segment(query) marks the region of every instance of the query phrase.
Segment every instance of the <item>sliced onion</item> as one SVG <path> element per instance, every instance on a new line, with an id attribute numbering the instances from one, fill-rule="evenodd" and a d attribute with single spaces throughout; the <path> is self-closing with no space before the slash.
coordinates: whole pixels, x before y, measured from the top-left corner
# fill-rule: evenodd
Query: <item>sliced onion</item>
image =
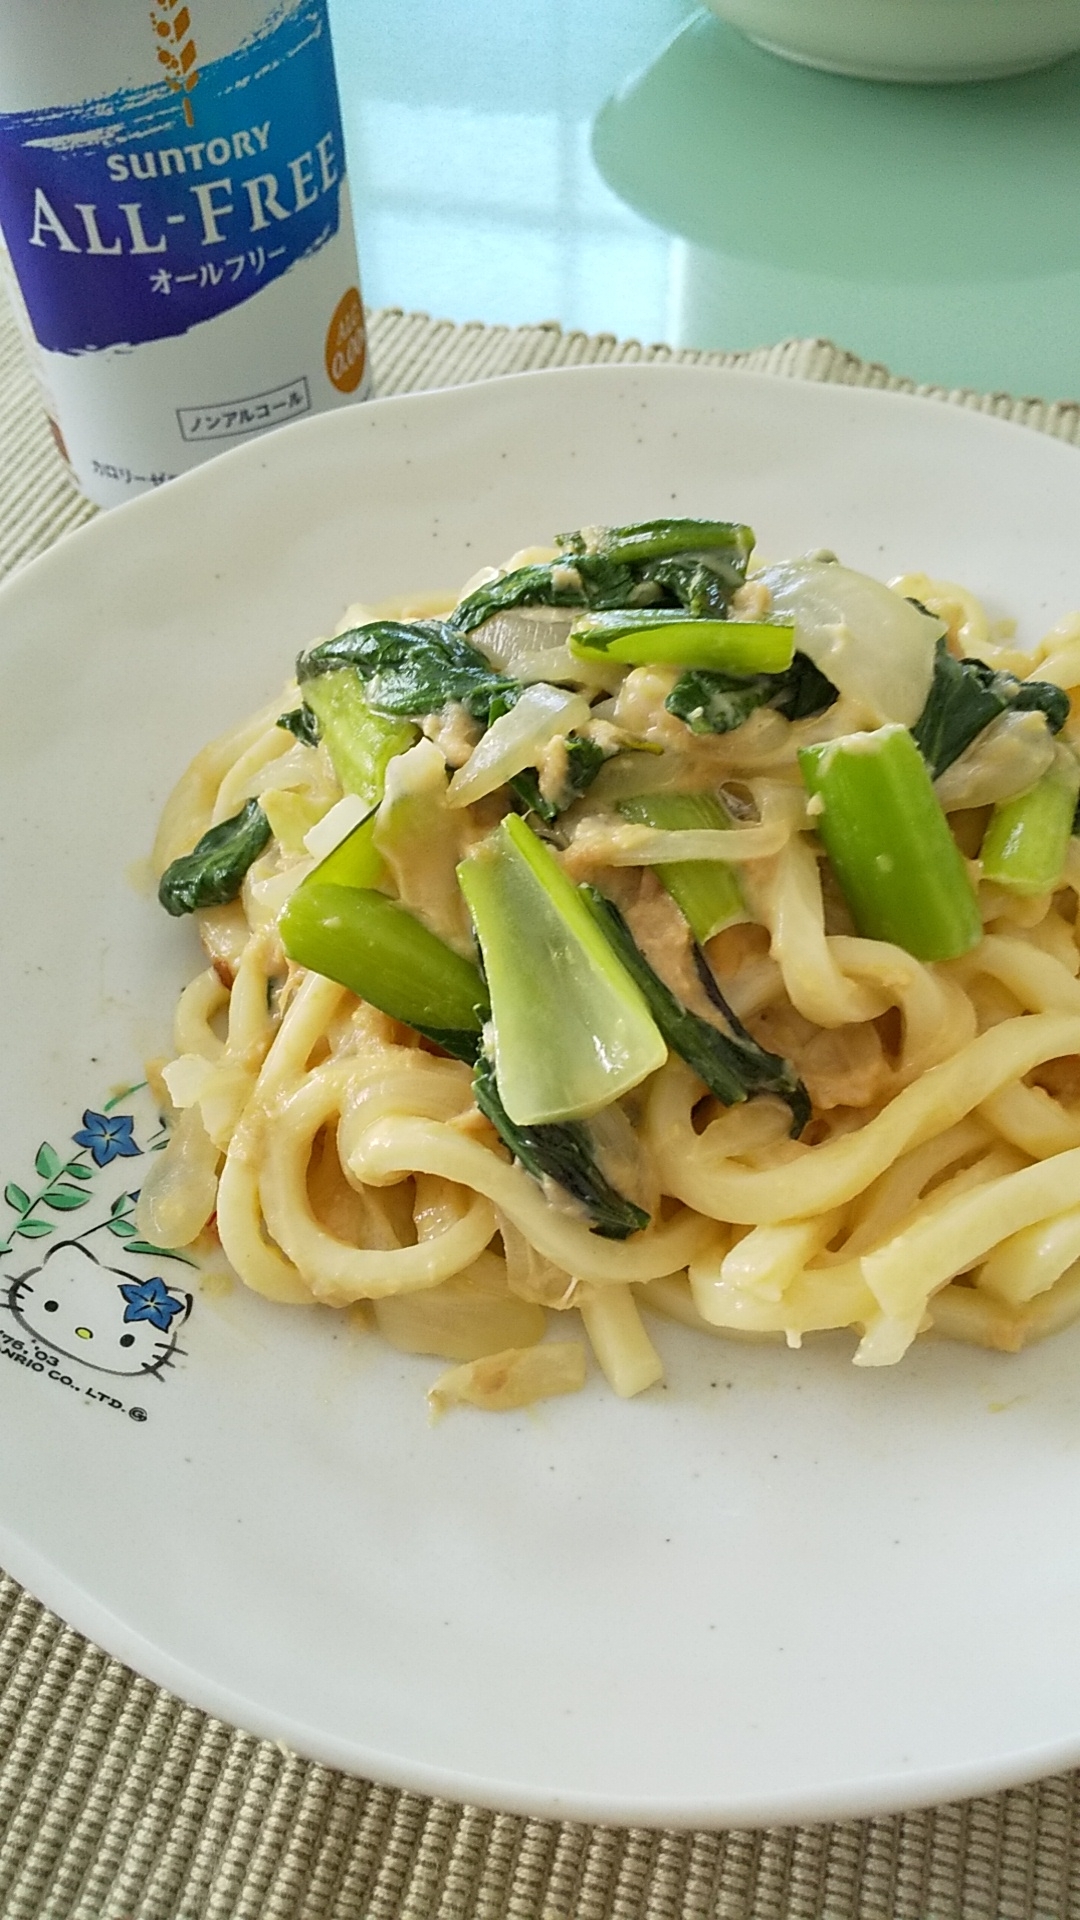
<path id="1" fill-rule="evenodd" d="M 1012 709 L 997 716 L 935 781 L 935 794 L 947 812 L 997 803 L 1028 790 L 1044 775 L 1055 757 L 1054 740 L 1042 712 Z"/>
<path id="2" fill-rule="evenodd" d="M 464 766 L 455 773 L 448 788 L 449 805 L 462 808 L 492 792 L 529 766 L 536 765 L 547 743 L 555 736 L 563 736 L 587 723 L 591 714 L 587 701 L 578 694 L 543 683 L 528 687 L 515 706 L 489 728 Z"/>
<path id="3" fill-rule="evenodd" d="M 557 1340 L 526 1348 L 514 1348 L 467 1363 L 442 1374 L 429 1390 L 428 1401 L 433 1414 L 439 1415 L 455 1404 L 469 1404 L 488 1411 L 505 1411 L 531 1405 L 542 1399 L 583 1389 L 586 1380 L 587 1364 L 584 1346 L 575 1340 Z"/>
<path id="4" fill-rule="evenodd" d="M 208 1080 L 215 1070 L 215 1063 L 204 1056 L 186 1052 L 164 1066 L 162 1076 L 174 1108 L 185 1109 L 197 1104 Z"/>
<path id="5" fill-rule="evenodd" d="M 247 919 L 253 932 L 260 932 L 274 925 L 291 895 L 317 864 L 310 856 L 281 860 L 273 848 L 249 868 L 241 889 L 241 899 Z"/>
<path id="6" fill-rule="evenodd" d="M 456 877 L 456 867 L 463 855 L 461 814 L 449 810 L 446 765 L 441 749 L 427 737 L 388 762 L 384 795 L 375 822 L 373 842 L 389 869 L 401 902 L 458 951 L 471 954 L 472 944 L 466 907 Z"/>
<path id="7" fill-rule="evenodd" d="M 543 1339 L 547 1320 L 542 1308 L 511 1295 L 504 1286 L 501 1298 L 474 1282 L 470 1268 L 447 1281 L 417 1293 L 388 1296 L 373 1303 L 374 1318 L 381 1334 L 400 1352 L 438 1355 L 462 1363 L 512 1348 L 526 1348 Z"/>
<path id="8" fill-rule="evenodd" d="M 561 1310 L 570 1306 L 578 1284 L 568 1272 L 559 1268 L 536 1250 L 507 1216 L 498 1211 L 499 1230 L 504 1249 L 507 1283 L 511 1292 L 527 1301 Z"/>
<path id="9" fill-rule="evenodd" d="M 621 1105 L 617 1101 L 592 1116 L 587 1125 L 595 1157 L 604 1176 L 619 1193 L 653 1215 L 658 1212 L 660 1195 L 658 1174 L 650 1153 Z"/>
<path id="10" fill-rule="evenodd" d="M 353 793 L 347 793 L 304 835 L 304 844 L 310 854 L 317 860 L 324 860 L 371 812 L 370 802 Z"/>
<path id="11" fill-rule="evenodd" d="M 768 585 L 774 617 L 792 619 L 796 627 L 795 644 L 841 692 L 864 707 L 873 722 L 913 725 L 923 710 L 931 683 L 936 643 L 945 631 L 944 622 L 921 613 L 913 604 L 871 577 L 829 561 L 805 559 L 775 565 L 755 577 Z"/>
<path id="12" fill-rule="evenodd" d="M 196 1239 L 213 1213 L 216 1202 L 219 1153 L 206 1132 L 198 1106 L 190 1106 L 181 1113 L 172 1130 L 167 1146 L 155 1159 L 143 1179 L 135 1214 L 139 1234 L 156 1246 L 171 1248 L 186 1246 Z"/>
<path id="13" fill-rule="evenodd" d="M 494 666 L 525 683 L 570 681 L 577 684 L 606 687 L 617 685 L 625 670 L 599 662 L 582 661 L 571 655 L 566 640 L 574 620 L 580 616 L 580 608 L 527 607 L 494 614 L 468 637 Z"/>
<path id="14" fill-rule="evenodd" d="M 492 663 L 503 671 L 519 674 L 519 668 L 533 657 L 563 646 L 580 609 L 538 606 L 496 612 L 470 634 L 470 642 L 479 648 Z"/>

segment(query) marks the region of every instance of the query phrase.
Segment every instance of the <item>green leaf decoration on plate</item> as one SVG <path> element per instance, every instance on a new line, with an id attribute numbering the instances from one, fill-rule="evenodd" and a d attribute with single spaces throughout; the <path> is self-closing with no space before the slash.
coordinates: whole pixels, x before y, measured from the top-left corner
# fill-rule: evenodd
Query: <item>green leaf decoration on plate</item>
<path id="1" fill-rule="evenodd" d="M 38 1238 L 51 1234 L 54 1230 L 53 1223 L 37 1220 L 27 1220 L 20 1223 L 15 1230 L 16 1234 L 29 1238 Z"/>
<path id="2" fill-rule="evenodd" d="M 127 1252 L 136 1253 L 178 1261 L 194 1268 L 198 1264 L 193 1258 L 178 1249 L 170 1249 L 159 1247 L 140 1239 L 132 1239 L 127 1242 Z"/>
<path id="3" fill-rule="evenodd" d="M 71 1188 L 60 1187 L 41 1196 L 46 1206 L 57 1211 L 71 1211 L 81 1208 L 89 1203 L 91 1195 Z"/>
<path id="4" fill-rule="evenodd" d="M 48 1142 L 43 1142 L 38 1150 L 35 1161 L 35 1170 L 41 1178 L 47 1181 L 53 1180 L 62 1170 L 61 1158 Z"/>
<path id="5" fill-rule="evenodd" d="M 109 1231 L 118 1236 L 127 1238 L 135 1235 L 137 1230 L 133 1223 L 126 1219 L 120 1218 L 112 1218 L 105 1223 Z"/>
<path id="6" fill-rule="evenodd" d="M 24 1212 L 30 1208 L 30 1197 L 23 1189 L 13 1182 L 9 1182 L 4 1189 L 4 1198 L 8 1205 L 17 1211 Z"/>

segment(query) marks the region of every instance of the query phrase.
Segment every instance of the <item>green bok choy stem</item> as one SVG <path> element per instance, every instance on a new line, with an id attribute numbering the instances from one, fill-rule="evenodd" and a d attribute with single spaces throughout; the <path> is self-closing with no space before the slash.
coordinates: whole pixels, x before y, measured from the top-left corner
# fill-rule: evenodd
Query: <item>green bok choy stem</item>
<path id="1" fill-rule="evenodd" d="M 584 660 L 612 661 L 637 666 L 665 663 L 688 669 L 714 669 L 737 674 L 780 673 L 791 666 L 794 652 L 794 627 L 766 623 L 700 618 L 682 610 L 660 611 L 652 610 L 588 613 L 576 620 L 569 634 L 570 653 Z"/>
<path id="2" fill-rule="evenodd" d="M 566 554 L 578 555 L 589 553 L 631 565 L 689 554 L 731 561 L 743 572 L 754 545 L 754 533 L 743 523 L 716 522 L 684 517 L 673 517 L 623 526 L 586 528 L 557 536 L 556 544 Z"/>
<path id="3" fill-rule="evenodd" d="M 385 870 L 383 858 L 374 844 L 374 832 L 379 809 L 374 805 L 364 819 L 327 854 L 301 885 L 308 886 L 327 883 L 354 888 L 374 888 L 379 886 Z"/>
<path id="4" fill-rule="evenodd" d="M 1051 892 L 1060 884 L 1080 791 L 1080 762 L 1068 748 L 1059 744 L 1053 764 L 1030 790 L 995 806 L 984 836 L 980 857 L 984 878 L 1016 894 L 1032 896 Z"/>
<path id="5" fill-rule="evenodd" d="M 363 679 L 355 668 L 346 667 L 308 679 L 303 688 L 305 705 L 315 713 L 322 737 L 341 787 L 373 805 L 381 798 L 388 762 L 415 742 L 416 728 L 408 721 L 387 717 L 373 710 L 367 698 Z"/>
<path id="6" fill-rule="evenodd" d="M 925 961 L 945 960 L 968 952 L 980 939 L 982 930 L 976 897 L 963 860 L 932 787 L 929 771 L 907 728 L 894 723 L 872 732 L 852 734 L 800 751 L 799 760 L 805 786 L 812 797 L 811 813 L 860 935 L 895 943 Z"/>
<path id="7" fill-rule="evenodd" d="M 360 998 L 429 1037 L 448 1052 L 471 1063 L 476 1057 L 487 1007 L 487 993 L 477 968 L 454 952 L 403 907 L 385 895 L 369 888 L 320 882 L 313 873 L 292 895 L 278 923 L 287 956 L 298 964 L 346 986 Z"/>
<path id="8" fill-rule="evenodd" d="M 584 1118 L 618 1099 L 663 1064 L 668 1051 L 641 993 L 618 960 L 585 901 L 552 854 L 518 815 L 508 815 L 457 870 L 480 945 L 491 999 L 495 1062 L 500 1093 L 510 1118 L 520 1127 Z"/>
<path id="9" fill-rule="evenodd" d="M 685 916 L 699 945 L 726 927 L 748 919 L 741 886 L 735 868 L 721 861 L 695 861 L 662 862 L 652 869 Z M 618 803 L 618 812 L 630 821 L 660 830 L 730 829 L 734 821 L 716 796 L 707 792 L 642 794 Z"/>

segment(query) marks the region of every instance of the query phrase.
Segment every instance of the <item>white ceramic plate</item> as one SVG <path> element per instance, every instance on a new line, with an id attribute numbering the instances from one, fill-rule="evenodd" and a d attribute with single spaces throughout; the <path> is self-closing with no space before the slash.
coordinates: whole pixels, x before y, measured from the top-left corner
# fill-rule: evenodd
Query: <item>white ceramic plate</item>
<path id="1" fill-rule="evenodd" d="M 669 1386 L 625 1405 L 594 1379 L 585 1394 L 518 1417 L 457 1413 L 430 1429 L 423 1394 L 440 1363 L 402 1358 L 325 1311 L 278 1308 L 134 1251 L 125 1213 L 157 1124 L 144 1094 L 116 1096 L 167 1043 L 174 994 L 198 964 L 195 937 L 130 884 L 169 786 L 198 746 L 282 685 L 294 654 L 353 598 L 458 583 L 478 565 L 567 526 L 676 512 L 747 517 L 772 556 L 824 545 L 883 577 L 908 566 L 961 578 L 1032 637 L 1080 599 L 1080 460 L 1071 448 L 968 412 L 875 393 L 652 365 L 548 373 L 337 412 L 242 449 L 72 535 L 0 594 L 0 845 L 3 849 L 0 1278 L 0 1560 L 37 1595 L 114 1653 L 199 1706 L 323 1761 L 414 1789 L 547 1815 L 646 1823 L 741 1824 L 850 1815 L 991 1789 L 1080 1759 L 1080 1329 L 1017 1358 L 928 1344 L 891 1372 L 853 1371 L 847 1337 L 792 1352 L 699 1339 L 657 1322 Z M 79 1269 L 90 1339 L 51 1333 L 46 1255 Z"/>

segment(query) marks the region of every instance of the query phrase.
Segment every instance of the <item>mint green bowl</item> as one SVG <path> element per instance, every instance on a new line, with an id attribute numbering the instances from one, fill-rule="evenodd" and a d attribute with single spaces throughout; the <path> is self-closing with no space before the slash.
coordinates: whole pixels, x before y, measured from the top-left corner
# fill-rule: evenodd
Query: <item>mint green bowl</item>
<path id="1" fill-rule="evenodd" d="M 713 11 L 763 46 L 790 59 L 827 70 L 868 79 L 928 83 L 979 80 L 1014 74 L 1046 65 L 1080 49 L 1080 0 L 707 0 Z"/>

